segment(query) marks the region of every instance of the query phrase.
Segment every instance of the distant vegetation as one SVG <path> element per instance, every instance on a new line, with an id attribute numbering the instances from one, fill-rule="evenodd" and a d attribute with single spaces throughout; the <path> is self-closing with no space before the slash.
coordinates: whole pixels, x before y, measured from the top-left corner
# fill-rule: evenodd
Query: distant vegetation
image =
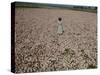
<path id="1" fill-rule="evenodd" d="M 15 2 L 15 7 L 19 7 L 22 8 L 20 7 L 24 8 L 22 7 L 29 8 L 52 8 L 65 9 L 69 9 L 74 10 L 83 11 L 90 12 L 97 13 L 97 7 L 93 6 L 81 6 L 71 5 L 67 5 L 57 4 L 53 4 L 39 3 L 34 3 L 20 2 Z"/>
<path id="2" fill-rule="evenodd" d="M 84 6 L 73 6 L 73 8 L 71 9 L 82 11 L 90 12 L 97 13 L 97 7 Z"/>

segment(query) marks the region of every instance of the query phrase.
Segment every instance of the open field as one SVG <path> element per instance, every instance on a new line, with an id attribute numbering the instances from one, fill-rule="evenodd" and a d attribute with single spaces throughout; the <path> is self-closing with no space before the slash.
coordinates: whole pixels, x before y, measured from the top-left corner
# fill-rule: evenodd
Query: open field
<path id="1" fill-rule="evenodd" d="M 16 68 L 16 72 L 20 73 L 21 72 L 34 72 L 49 71 L 68 70 L 85 69 L 96 68 L 97 66 L 97 14 L 95 13 L 85 12 L 72 10 L 60 9 L 62 10 L 57 9 L 53 9 L 37 8 L 16 8 L 15 13 L 16 11 L 15 18 L 15 58 Z M 58 23 L 57 22 L 58 17 L 62 17 L 64 32 L 62 35 L 58 35 L 57 32 Z"/>

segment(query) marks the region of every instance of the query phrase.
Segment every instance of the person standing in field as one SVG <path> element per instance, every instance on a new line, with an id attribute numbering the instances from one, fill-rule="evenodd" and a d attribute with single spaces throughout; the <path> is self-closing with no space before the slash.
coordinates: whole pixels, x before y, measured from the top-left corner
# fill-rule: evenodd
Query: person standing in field
<path id="1" fill-rule="evenodd" d="M 63 29 L 62 22 L 62 18 L 60 16 L 58 19 L 58 26 L 57 33 L 59 34 L 63 34 L 64 30 Z"/>

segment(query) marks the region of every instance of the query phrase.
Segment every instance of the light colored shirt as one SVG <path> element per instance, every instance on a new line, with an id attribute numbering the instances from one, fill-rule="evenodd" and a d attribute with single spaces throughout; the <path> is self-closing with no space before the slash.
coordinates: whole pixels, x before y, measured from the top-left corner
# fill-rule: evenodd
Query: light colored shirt
<path id="1" fill-rule="evenodd" d="M 62 24 L 62 21 L 58 21 L 58 27 L 57 32 L 58 34 L 62 34 L 64 32 Z"/>

